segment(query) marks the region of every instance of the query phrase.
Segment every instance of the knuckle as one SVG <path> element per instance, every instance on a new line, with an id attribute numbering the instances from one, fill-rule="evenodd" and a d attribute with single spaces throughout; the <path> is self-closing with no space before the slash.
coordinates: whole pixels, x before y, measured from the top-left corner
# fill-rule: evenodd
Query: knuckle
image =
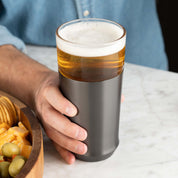
<path id="1" fill-rule="evenodd" d="M 72 150 L 73 146 L 73 145 L 71 141 L 69 140 L 65 140 L 67 141 L 63 141 L 65 142 L 63 143 L 65 147 L 66 148 L 72 151 L 73 149 Z"/>
<path id="2" fill-rule="evenodd" d="M 58 107 L 61 113 L 66 114 L 66 109 L 68 106 L 68 105 L 65 99 L 61 98 L 59 104 L 58 102 Z"/>
<path id="3" fill-rule="evenodd" d="M 61 146 L 70 151 L 75 152 L 76 152 L 77 148 L 77 141 L 76 141 L 72 139 L 68 138 L 69 139 L 60 140 L 61 142 Z"/>
<path id="4" fill-rule="evenodd" d="M 48 110 L 45 109 L 41 111 L 42 113 L 43 120 L 46 122 L 48 121 L 50 116 L 49 117 L 50 113 Z"/>
<path id="5" fill-rule="evenodd" d="M 49 129 L 47 128 L 45 128 L 45 132 L 48 137 L 51 138 L 51 133 Z"/>
<path id="6" fill-rule="evenodd" d="M 49 92 L 51 87 L 49 86 L 47 86 L 43 89 L 42 94 L 45 98 L 47 98 Z"/>
<path id="7" fill-rule="evenodd" d="M 71 122 L 67 123 L 65 131 L 67 134 L 69 136 L 73 138 L 77 138 L 78 134 L 79 130 L 78 132 L 78 127 L 73 123 L 69 123 Z"/>

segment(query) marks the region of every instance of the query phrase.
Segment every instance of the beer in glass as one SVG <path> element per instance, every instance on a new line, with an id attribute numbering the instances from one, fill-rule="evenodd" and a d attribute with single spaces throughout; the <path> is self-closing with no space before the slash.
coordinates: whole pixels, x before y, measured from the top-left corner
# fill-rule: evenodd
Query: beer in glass
<path id="1" fill-rule="evenodd" d="M 78 109 L 78 114 L 74 117 L 68 119 L 84 128 L 88 131 L 88 136 L 84 143 L 86 143 L 88 147 L 88 152 L 84 155 L 76 155 L 77 158 L 87 161 L 99 161 L 108 158 L 114 151 L 117 147 L 119 143 L 118 135 L 119 131 L 119 123 L 120 105 L 121 95 L 122 77 L 124 65 L 126 38 L 126 32 L 123 26 L 115 22 L 103 19 L 92 18 L 88 19 L 79 19 L 68 22 L 58 27 L 56 31 L 57 56 L 60 81 L 60 89 L 64 96 L 70 100 Z"/>

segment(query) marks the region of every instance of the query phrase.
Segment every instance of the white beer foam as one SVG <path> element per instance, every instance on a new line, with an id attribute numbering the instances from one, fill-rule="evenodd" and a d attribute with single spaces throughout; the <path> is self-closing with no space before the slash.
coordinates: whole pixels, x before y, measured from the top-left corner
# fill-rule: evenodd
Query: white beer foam
<path id="1" fill-rule="evenodd" d="M 78 56 L 89 57 L 104 56 L 109 55 L 115 53 L 119 51 L 125 46 L 126 36 L 122 37 L 124 38 L 118 39 L 123 36 L 124 31 L 123 28 L 117 25 L 111 23 L 103 22 L 98 22 L 88 21 L 86 22 L 80 22 L 72 24 L 68 26 L 63 27 L 62 29 L 58 29 L 58 34 L 61 38 L 57 37 L 56 40 L 58 48 L 67 53 Z"/>

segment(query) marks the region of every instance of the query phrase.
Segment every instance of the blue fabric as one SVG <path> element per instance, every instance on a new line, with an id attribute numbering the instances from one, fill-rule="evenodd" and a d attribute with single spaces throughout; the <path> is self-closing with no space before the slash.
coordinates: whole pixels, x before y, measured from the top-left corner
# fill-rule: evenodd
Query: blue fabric
<path id="1" fill-rule="evenodd" d="M 0 45 L 5 44 L 11 44 L 13 45 L 20 50 L 24 52 L 26 51 L 25 45 L 23 41 L 16 37 L 11 34 L 5 26 L 0 25 Z"/>
<path id="2" fill-rule="evenodd" d="M 7 44 L 12 44 L 21 50 L 24 48 L 23 41 L 28 44 L 54 46 L 56 45 L 55 38 L 55 32 L 58 26 L 68 21 L 78 18 L 86 18 L 90 17 L 95 18 L 103 18 L 115 21 L 123 25 L 127 29 L 126 61 L 131 63 L 138 64 L 155 68 L 167 70 L 167 58 L 165 53 L 162 35 L 156 11 L 156 7 L 155 0 L 51 0 L 53 1 L 45 0 L 32 0 L 28 1 L 20 0 L 12 1 L 14 0 L 0 0 L 0 45 Z M 90 11 L 88 15 L 84 17 L 84 11 L 86 10 Z M 6 26 L 6 30 L 1 26 Z M 23 40 L 20 42 L 19 39 Z"/>

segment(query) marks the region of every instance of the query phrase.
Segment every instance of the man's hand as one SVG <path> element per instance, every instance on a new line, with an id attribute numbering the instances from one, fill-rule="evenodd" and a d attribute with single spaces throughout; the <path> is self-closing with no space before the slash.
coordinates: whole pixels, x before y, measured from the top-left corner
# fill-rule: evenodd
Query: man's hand
<path id="1" fill-rule="evenodd" d="M 18 98 L 36 112 L 42 123 L 48 136 L 52 139 L 56 148 L 62 157 L 67 163 L 72 164 L 75 160 L 73 153 L 81 154 L 85 154 L 87 150 L 87 146 L 80 141 L 86 140 L 87 134 L 84 129 L 73 123 L 67 118 L 64 116 L 72 116 L 76 115 L 77 111 L 74 105 L 65 98 L 64 98 L 58 88 L 59 84 L 59 80 L 58 73 L 52 71 L 46 67 L 40 64 L 24 54 L 19 51 L 14 47 L 10 45 L 0 46 L 0 89 Z"/>
<path id="2" fill-rule="evenodd" d="M 48 76 L 45 81 L 44 81 L 40 84 L 35 97 L 36 108 L 36 112 L 41 119 L 47 135 L 52 139 L 57 150 L 65 161 L 70 164 L 71 164 L 75 161 L 75 157 L 74 156 L 71 152 L 79 154 L 85 154 L 87 150 L 87 146 L 84 143 L 80 142 L 85 140 L 87 136 L 87 132 L 84 129 L 73 123 L 67 118 L 66 119 L 65 115 L 71 117 L 76 115 L 77 114 L 77 110 L 74 105 L 63 96 L 58 88 L 59 84 L 59 80 L 58 73 L 54 72 L 50 72 Z"/>

